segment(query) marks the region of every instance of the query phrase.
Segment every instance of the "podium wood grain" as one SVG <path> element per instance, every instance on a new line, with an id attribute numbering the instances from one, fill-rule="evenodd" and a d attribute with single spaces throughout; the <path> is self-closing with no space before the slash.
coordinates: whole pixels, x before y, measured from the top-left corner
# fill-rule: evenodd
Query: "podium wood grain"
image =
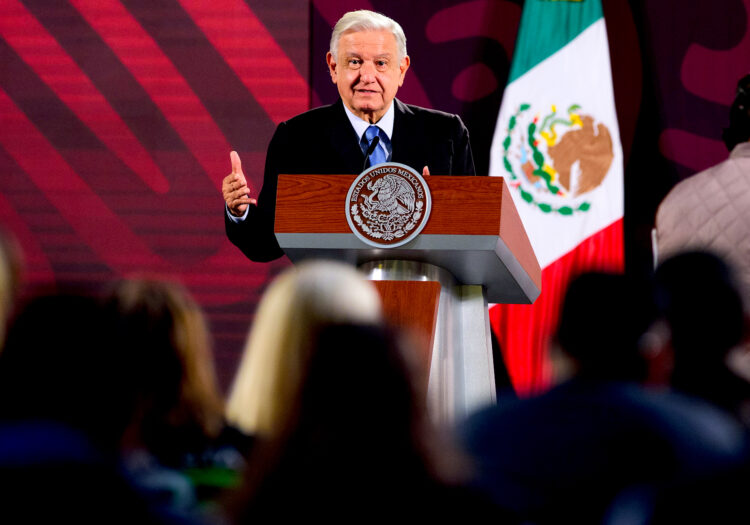
<path id="1" fill-rule="evenodd" d="M 430 176 L 426 178 L 432 198 L 432 208 L 430 216 L 420 235 L 498 235 L 517 258 L 537 287 L 541 289 L 541 271 L 525 230 L 511 197 L 510 190 L 502 177 L 476 177 Z M 276 210 L 275 233 L 351 234 L 345 211 L 347 191 L 357 175 L 280 175 L 278 180 L 277 201 L 283 198 L 284 208 Z"/>
<path id="2" fill-rule="evenodd" d="M 502 192 L 502 179 L 483 177 L 445 177 L 436 176 L 427 178 L 432 198 L 432 212 L 422 234 L 467 235 L 488 235 L 497 234 L 500 220 L 500 208 L 497 204 L 498 195 Z M 345 213 L 345 200 L 350 184 L 357 177 L 349 175 L 307 175 L 293 178 L 281 175 L 278 182 L 278 194 L 284 196 L 285 207 L 282 214 L 276 216 L 275 231 L 279 233 L 302 233 L 307 231 L 318 233 L 350 233 Z M 478 221 L 476 213 L 478 209 L 485 211 L 489 209 L 495 212 L 493 216 L 486 216 L 487 221 Z M 456 189 L 455 179 L 460 179 L 460 190 Z"/>
<path id="3" fill-rule="evenodd" d="M 420 371 L 424 373 L 423 384 L 427 386 L 434 342 L 440 290 L 440 284 L 435 281 L 371 281 L 381 296 L 385 318 L 392 325 L 405 332 L 408 337 L 408 341 L 415 345 L 413 349 L 420 365 Z"/>

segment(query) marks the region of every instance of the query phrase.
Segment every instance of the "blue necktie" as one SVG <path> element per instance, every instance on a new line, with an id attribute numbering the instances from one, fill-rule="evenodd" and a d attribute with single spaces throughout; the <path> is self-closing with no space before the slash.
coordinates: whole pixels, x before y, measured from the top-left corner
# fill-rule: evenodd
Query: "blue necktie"
<path id="1" fill-rule="evenodd" d="M 386 162 L 386 156 L 384 148 L 385 144 L 383 141 L 387 140 L 387 135 L 377 126 L 371 125 L 366 130 L 362 140 L 365 153 L 372 143 L 374 138 L 379 135 L 381 143 L 377 145 L 369 157 L 369 166 L 371 167 Z"/>

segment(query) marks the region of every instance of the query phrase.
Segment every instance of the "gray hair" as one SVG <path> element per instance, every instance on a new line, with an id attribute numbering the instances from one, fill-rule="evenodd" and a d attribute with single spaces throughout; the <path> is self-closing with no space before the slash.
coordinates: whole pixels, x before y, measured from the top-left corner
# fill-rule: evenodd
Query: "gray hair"
<path id="1" fill-rule="evenodd" d="M 329 50 L 333 57 L 337 57 L 338 45 L 339 40 L 344 33 L 351 31 L 369 31 L 386 30 L 392 32 L 396 40 L 399 61 L 407 55 L 406 44 L 406 38 L 402 27 L 394 20 L 382 14 L 367 10 L 357 10 L 348 12 L 341 17 L 333 28 Z"/>

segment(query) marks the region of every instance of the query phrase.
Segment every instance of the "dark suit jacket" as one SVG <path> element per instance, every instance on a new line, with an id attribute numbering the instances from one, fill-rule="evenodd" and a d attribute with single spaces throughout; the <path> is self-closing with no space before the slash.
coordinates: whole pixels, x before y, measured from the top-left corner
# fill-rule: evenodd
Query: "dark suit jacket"
<path id="1" fill-rule="evenodd" d="M 247 219 L 240 223 L 235 223 L 225 216 L 227 237 L 250 259 L 256 261 L 269 261 L 284 255 L 273 234 L 277 180 L 278 174 L 357 174 L 363 171 L 365 157 L 359 146 L 359 140 L 345 112 L 342 100 L 334 104 L 313 109 L 278 125 L 267 151 L 263 186 L 258 198 L 258 206 L 251 206 Z M 411 167 L 421 174 L 423 166 L 428 166 L 433 175 L 475 175 L 475 169 L 467 130 L 458 116 L 405 104 L 394 99 L 395 110 L 391 160 Z"/>

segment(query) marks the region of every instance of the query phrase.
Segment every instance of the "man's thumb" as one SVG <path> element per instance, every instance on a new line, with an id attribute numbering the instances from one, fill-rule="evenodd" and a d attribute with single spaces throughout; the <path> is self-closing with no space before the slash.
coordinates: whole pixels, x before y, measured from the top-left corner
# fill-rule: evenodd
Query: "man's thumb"
<path id="1" fill-rule="evenodd" d="M 242 174 L 242 170 L 241 161 L 239 156 L 236 151 L 230 151 L 230 157 L 232 168 L 232 174 Z"/>

